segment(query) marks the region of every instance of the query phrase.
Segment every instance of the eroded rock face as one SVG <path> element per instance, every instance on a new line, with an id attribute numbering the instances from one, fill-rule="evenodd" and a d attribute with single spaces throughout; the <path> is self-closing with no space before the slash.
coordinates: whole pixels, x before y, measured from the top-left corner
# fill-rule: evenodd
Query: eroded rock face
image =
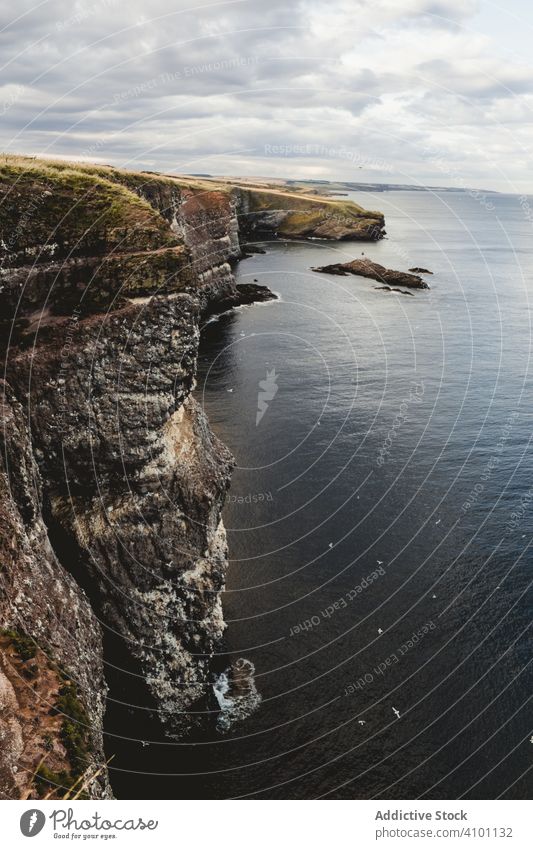
<path id="1" fill-rule="evenodd" d="M 3 349 L 0 359 L 10 382 L 2 388 L 3 448 L 0 464 L 0 527 L 3 551 L 0 593 L 0 701 L 5 707 L 0 733 L 5 745 L 0 756 L 0 791 L 14 797 L 41 792 L 43 783 L 65 785 L 83 770 L 93 770 L 84 792 L 93 797 L 109 794 L 102 744 L 105 693 L 102 629 L 120 635 L 170 734 L 181 737 L 199 723 L 208 688 L 212 692 L 211 664 L 224 630 L 221 596 L 227 564 L 227 547 L 221 512 L 234 460 L 212 432 L 193 395 L 201 317 L 211 310 L 270 297 L 263 287 L 236 288 L 231 265 L 241 254 L 239 239 L 243 210 L 239 192 L 193 188 L 173 180 L 103 168 L 19 161 L 1 167 L 0 268 Z M 349 229 L 362 234 L 368 222 L 358 212 L 351 223 L 330 206 L 327 211 L 283 220 L 302 235 L 331 233 L 331 238 L 343 238 Z M 232 721 L 239 719 L 259 702 L 247 661 L 231 678 Z M 27 681 L 42 702 L 51 701 L 52 715 L 32 710 L 20 680 Z M 49 774 L 35 781 L 32 774 L 44 753 L 50 761 Z"/>
<path id="2" fill-rule="evenodd" d="M 30 412 L 33 441 L 43 472 L 52 517 L 72 539 L 98 590 L 97 606 L 105 622 L 126 640 L 138 661 L 163 718 L 174 734 L 192 724 L 186 709 L 205 694 L 211 656 L 224 629 L 220 598 L 224 583 L 227 553 L 225 535 L 220 516 L 232 466 L 232 456 L 210 431 L 205 416 L 190 394 L 196 365 L 199 305 L 191 295 L 180 294 L 129 305 L 111 314 L 42 329 L 38 356 L 31 350 L 18 353 L 10 363 L 19 395 L 24 395 Z M 63 356 L 68 333 L 68 358 Z"/>
<path id="3" fill-rule="evenodd" d="M 219 300 L 232 301 L 236 306 L 238 299 L 231 265 L 242 256 L 239 234 L 239 225 L 235 200 L 231 193 L 214 188 L 208 191 L 195 190 L 174 180 L 160 180 L 138 177 L 133 190 L 146 201 L 168 222 L 171 232 L 177 236 L 186 248 L 195 287 L 198 291 L 202 308 L 214 309 Z"/>
<path id="4" fill-rule="evenodd" d="M 109 796 L 103 749 L 102 727 L 106 692 L 103 670 L 101 629 L 85 594 L 58 561 L 52 548 L 41 514 L 42 490 L 40 474 L 35 461 L 22 407 L 7 384 L 0 385 L 2 397 L 0 439 L 0 525 L 1 529 L 0 636 L 0 792 L 1 796 L 38 798 L 43 787 L 54 793 L 56 783 L 68 788 L 83 772 L 88 778 L 87 792 L 94 798 Z M 76 715 L 68 717 L 63 705 L 67 694 Z M 44 783 L 34 773 L 42 760 L 40 776 L 47 774 L 50 780 Z"/>
<path id="5" fill-rule="evenodd" d="M 377 241 L 385 236 L 384 217 L 381 213 L 366 210 L 351 202 L 335 201 L 317 197 L 312 199 L 281 191 L 262 191 L 258 189 L 247 189 L 239 187 L 233 190 L 241 231 L 250 241 L 257 237 L 295 239 L 310 239 L 364 241 Z"/>
<path id="6" fill-rule="evenodd" d="M 9 556 L 4 559 L 0 623 L 7 637 L 0 644 L 0 690 L 8 718 L 0 721 L 6 755 L 0 755 L 0 778 L 5 794 L 15 797 L 77 777 L 80 757 L 103 770 L 84 792 L 93 797 L 109 793 L 102 743 L 105 694 L 101 622 L 109 633 L 120 634 L 170 734 L 182 736 L 199 721 L 195 709 L 211 689 L 210 662 L 224 631 L 221 597 L 227 563 L 227 547 L 221 512 L 233 462 L 228 450 L 213 435 L 202 411 L 192 397 L 201 316 L 217 298 L 240 303 L 230 265 L 238 252 L 237 223 L 231 198 L 220 193 L 198 200 L 163 181 L 152 197 L 137 191 L 142 178 L 130 187 L 117 186 L 123 224 L 124 208 L 150 224 L 150 234 L 138 240 L 121 230 L 100 229 L 98 237 L 83 236 L 72 217 L 63 232 L 46 202 L 32 208 L 33 216 L 43 215 L 32 232 L 28 216 L 18 215 L 16 238 L 8 232 L 9 216 L 2 217 L 2 294 L 10 346 L 1 357 L 11 381 L 4 394 L 4 418 L 9 466 L 1 480 L 4 496 L 0 525 Z M 36 690 L 46 692 L 89 727 L 88 738 L 69 740 L 60 718 L 43 721 L 37 708 L 32 715 L 18 688 L 13 640 L 36 642 L 31 662 Z M 59 206 L 78 201 L 76 181 L 46 169 L 32 181 L 57 192 Z M 31 778 L 44 750 L 50 765 L 45 777 Z M 56 248 L 37 243 L 55 229 Z M 16 198 L 31 194 L 31 177 L 26 178 Z M 82 218 L 90 231 L 93 211 L 84 206 Z M 31 784 L 24 783 L 16 769 L 22 761 Z M 25 727 L 15 717 L 22 711 L 30 712 Z M 95 223 L 101 219 L 100 203 L 94 209 Z M 9 197 L 9 178 L 2 186 Z"/>

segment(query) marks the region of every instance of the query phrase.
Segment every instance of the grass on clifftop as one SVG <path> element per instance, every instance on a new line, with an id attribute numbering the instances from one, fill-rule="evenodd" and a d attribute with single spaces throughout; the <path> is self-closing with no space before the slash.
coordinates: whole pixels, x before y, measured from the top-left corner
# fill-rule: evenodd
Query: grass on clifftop
<path id="1" fill-rule="evenodd" d="M 103 251 L 120 244 L 123 248 L 150 249 L 169 246 L 177 242 L 170 232 L 166 221 L 150 204 L 112 177 L 114 170 L 68 163 L 4 155 L 0 157 L 0 237 L 8 253 L 30 252 L 34 248 L 47 244 L 58 246 L 53 250 L 60 255 L 62 250 Z"/>
<path id="2" fill-rule="evenodd" d="M 183 237 L 173 232 L 171 225 L 178 207 L 192 195 L 208 204 L 211 219 L 216 217 L 213 207 L 216 198 L 233 196 L 240 215 L 272 213 L 271 225 L 282 238 L 379 238 L 384 222 L 382 213 L 367 210 L 350 200 L 343 200 L 291 190 L 290 186 L 277 186 L 230 178 L 208 178 L 129 171 L 109 166 L 0 154 L 0 260 L 7 265 L 18 266 L 36 262 L 41 264 L 70 257 L 104 256 L 175 247 L 183 243 Z M 281 213 L 281 220 L 276 224 L 276 213 Z"/>
<path id="3" fill-rule="evenodd" d="M 381 213 L 369 211 L 352 201 L 341 201 L 313 195 L 306 195 L 276 190 L 266 190 L 251 188 L 242 189 L 250 195 L 250 210 L 258 212 L 263 211 L 285 209 L 304 212 L 313 209 L 331 214 L 337 213 L 346 218 L 361 219 L 359 218 L 381 217 Z"/>
<path id="4" fill-rule="evenodd" d="M 170 187 L 175 186 L 194 192 L 205 192 L 220 191 L 229 193 L 236 189 L 248 194 L 253 211 L 288 209 L 297 211 L 318 212 L 338 215 L 346 219 L 381 219 L 382 213 L 374 211 L 369 211 L 351 200 L 340 200 L 294 190 L 284 186 L 277 187 L 229 178 L 204 178 L 187 175 L 173 175 L 142 171 L 132 171 L 111 166 L 67 161 L 42 159 L 4 154 L 0 158 L 0 179 L 34 179 L 44 183 L 48 180 L 72 190 L 77 189 L 82 192 L 92 185 L 100 190 L 103 196 L 112 194 L 113 208 L 109 213 L 118 227 L 123 220 L 122 215 L 130 217 L 132 213 L 141 223 L 154 214 L 153 208 L 136 194 L 141 187 L 160 186 Z M 117 186 L 122 187 L 122 192 L 118 191 Z"/>

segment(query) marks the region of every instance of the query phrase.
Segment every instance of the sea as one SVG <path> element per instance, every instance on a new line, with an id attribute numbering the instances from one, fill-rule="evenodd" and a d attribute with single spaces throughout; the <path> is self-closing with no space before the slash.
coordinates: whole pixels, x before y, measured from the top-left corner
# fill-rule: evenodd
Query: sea
<path id="1" fill-rule="evenodd" d="M 132 738 L 119 745 L 120 729 L 108 725 L 111 779 L 117 796 L 125 798 L 381 799 L 530 799 L 533 759 L 531 650 L 533 498 L 531 319 L 533 288 L 533 198 L 470 192 L 388 191 L 350 194 L 352 200 L 385 213 L 387 237 L 376 243 L 309 241 L 263 242 L 264 250 L 238 263 L 238 282 L 266 284 L 278 299 L 237 309 L 208 321 L 202 332 L 196 394 L 215 432 L 232 450 L 236 464 L 224 513 L 231 559 L 223 602 L 227 626 L 221 667 L 245 659 L 253 665 L 256 694 L 252 711 L 234 710 L 203 737 L 182 742 Z M 371 279 L 318 273 L 312 268 L 365 257 L 392 269 L 424 268 L 430 289 L 391 293 Z M 227 697 L 227 675 L 213 687 Z"/>

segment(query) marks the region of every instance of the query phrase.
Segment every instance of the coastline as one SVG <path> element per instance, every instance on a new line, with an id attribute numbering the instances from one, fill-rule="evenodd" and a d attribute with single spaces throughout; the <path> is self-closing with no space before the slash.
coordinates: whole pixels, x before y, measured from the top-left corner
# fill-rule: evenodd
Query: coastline
<path id="1" fill-rule="evenodd" d="M 290 231 L 326 232 L 333 238 L 374 238 L 375 221 L 355 206 L 299 197 L 296 224 L 290 206 L 273 214 L 272 204 L 286 204 L 276 194 L 266 210 L 263 190 L 257 205 L 253 192 L 221 188 L 99 167 L 10 158 L 1 170 L 3 251 L 1 272 L 6 306 L 13 312 L 2 329 L 9 344 L 4 353 L 4 454 L 25 452 L 40 491 L 31 491 L 28 479 L 9 466 L 3 468 L 7 503 L 17 517 L 12 533 L 29 554 L 15 554 L 9 562 L 10 579 L 24 589 L 0 599 L 2 627 L 27 640 L 72 680 L 93 732 L 84 749 L 69 753 L 59 725 L 52 733 L 53 767 L 36 782 L 33 770 L 49 744 L 44 732 L 25 741 L 24 735 L 0 765 L 1 790 L 9 797 L 62 792 L 80 778 L 89 797 L 112 796 L 103 754 L 104 634 L 124 640 L 132 671 L 144 680 L 153 710 L 174 740 L 198 732 L 204 712 L 211 713 L 211 660 L 221 646 L 225 625 L 221 604 L 228 554 L 221 514 L 234 460 L 214 434 L 193 396 L 201 321 L 221 311 L 277 297 L 263 286 L 235 284 L 231 266 L 242 257 L 251 231 L 266 230 L 276 239 L 287 220 Z M 79 621 L 78 645 L 90 637 L 90 648 L 79 657 L 66 638 L 72 604 L 65 604 L 67 585 L 88 622 Z M 41 571 L 40 593 L 50 609 L 38 620 L 29 571 Z M 45 673 L 44 664 L 28 658 L 38 681 Z M 24 424 L 13 445 L 12 415 Z M 26 771 L 15 775 L 16 762 L 26 763 Z M 252 687 L 249 704 L 258 704 Z"/>

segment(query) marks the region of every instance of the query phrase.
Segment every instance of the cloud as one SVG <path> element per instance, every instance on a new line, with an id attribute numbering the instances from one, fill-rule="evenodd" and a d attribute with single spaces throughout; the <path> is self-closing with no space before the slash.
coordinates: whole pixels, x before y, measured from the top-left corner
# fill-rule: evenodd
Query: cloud
<path id="1" fill-rule="evenodd" d="M 213 172 L 373 180 L 386 170 L 388 181 L 447 183 L 446 175 L 426 151 L 440 149 L 440 159 L 450 161 L 468 185 L 522 190 L 533 183 L 522 166 L 531 156 L 533 70 L 528 66 L 503 60 L 499 44 L 475 30 L 477 3 L 464 0 L 301 0 L 207 2 L 119 0 L 50 0 L 37 6 L 24 0 L 9 15 L 5 3 L 0 18 L 0 44 L 3 66 L 0 82 L 1 147 L 13 151 L 62 155 L 168 170 L 177 168 Z M 280 158 L 264 152 L 275 145 L 293 146 L 294 154 Z M 357 151 L 355 160 L 346 151 Z"/>

